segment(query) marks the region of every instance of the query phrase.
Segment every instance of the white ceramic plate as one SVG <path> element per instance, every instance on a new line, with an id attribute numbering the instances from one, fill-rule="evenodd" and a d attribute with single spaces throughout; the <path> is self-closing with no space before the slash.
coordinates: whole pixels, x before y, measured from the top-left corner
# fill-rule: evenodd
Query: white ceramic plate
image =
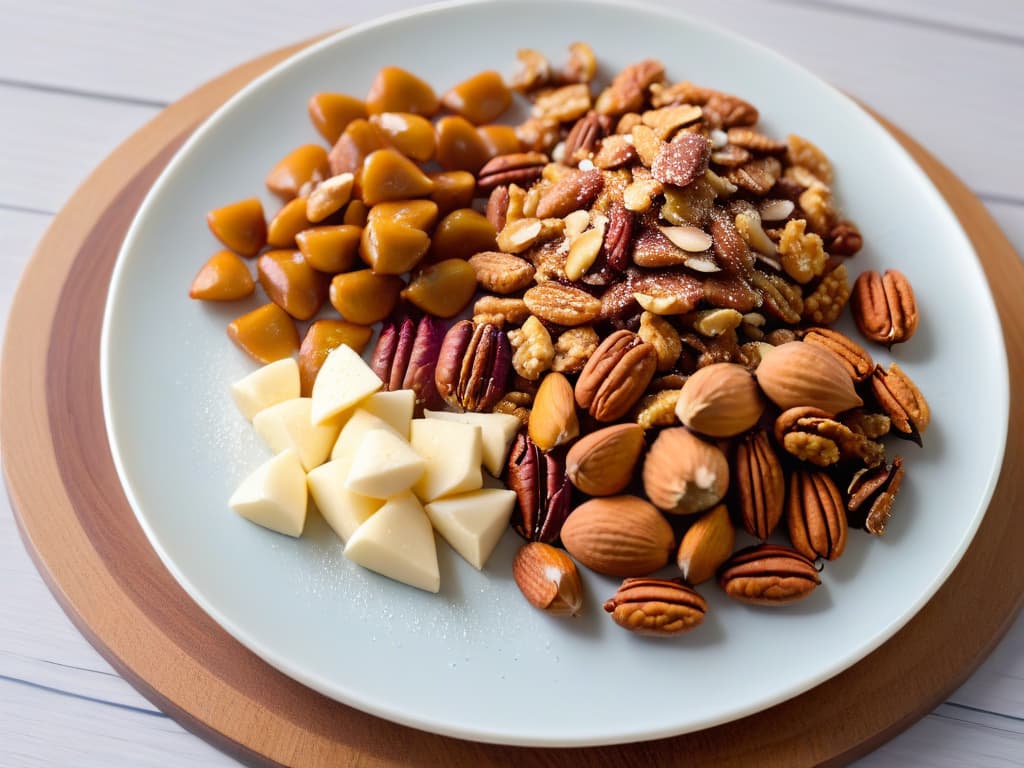
<path id="1" fill-rule="evenodd" d="M 380 716 L 438 733 L 479 740 L 529 745 L 589 745 L 655 738 L 708 727 L 767 708 L 836 675 L 892 636 L 929 599 L 957 563 L 981 520 L 1000 466 L 1007 422 L 1007 373 L 997 316 L 975 254 L 941 197 L 898 145 L 858 107 L 812 75 L 766 50 L 695 21 L 657 10 L 616 4 L 519 0 L 432 8 L 348 30 L 299 54 L 243 90 L 205 124 L 174 159 L 150 192 L 123 246 L 111 286 L 103 334 L 103 391 L 109 437 L 127 496 L 158 554 L 189 594 L 230 633 L 272 665 L 322 693 Z M 587 613 L 576 621 L 553 620 L 525 604 L 509 575 L 518 540 L 510 531 L 482 574 L 440 545 L 443 590 L 435 596 L 389 581 L 343 560 L 341 544 L 316 516 L 300 541 L 246 523 L 225 505 L 233 487 L 267 455 L 229 399 L 228 384 L 255 367 L 225 336 L 225 323 L 242 311 L 191 302 L 186 291 L 197 268 L 217 246 L 203 223 L 207 209 L 261 192 L 264 173 L 293 146 L 317 139 L 304 110 L 309 95 L 322 89 L 364 94 L 378 68 L 392 63 L 420 73 L 440 91 L 485 67 L 511 73 L 517 47 L 538 47 L 558 62 L 575 39 L 591 42 L 607 74 L 644 57 L 661 58 L 673 79 L 688 79 L 739 94 L 760 107 L 765 132 L 799 132 L 821 145 L 835 162 L 839 201 L 864 232 L 867 245 L 851 269 L 900 266 L 916 288 L 923 320 L 914 340 L 890 353 L 873 347 L 880 361 L 897 359 L 920 385 L 932 404 L 933 418 L 924 449 L 897 441 L 891 448 L 905 454 L 908 472 L 890 530 L 881 541 L 853 530 L 846 555 L 825 567 L 824 584 L 809 600 L 782 610 L 758 609 L 728 601 L 713 584 L 702 588 L 711 608 L 701 629 L 670 641 L 639 638 L 616 627 L 599 608 L 617 582 L 585 573 Z M 979 419 L 968 403 L 986 403 L 986 419 Z M 277 205 L 264 193 L 268 212 Z"/>

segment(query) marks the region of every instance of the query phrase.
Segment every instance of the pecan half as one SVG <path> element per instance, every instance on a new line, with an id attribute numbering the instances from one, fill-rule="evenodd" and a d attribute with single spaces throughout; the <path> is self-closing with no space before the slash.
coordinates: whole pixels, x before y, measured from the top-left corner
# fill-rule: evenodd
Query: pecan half
<path id="1" fill-rule="evenodd" d="M 765 543 L 739 550 L 719 569 L 718 580 L 726 594 L 739 601 L 763 605 L 780 605 L 807 597 L 821 582 L 813 562 L 795 550 L 788 547 Z"/>
<path id="2" fill-rule="evenodd" d="M 770 138 L 748 127 L 734 127 L 727 130 L 727 138 L 729 143 L 757 152 L 767 154 L 781 154 L 787 151 L 787 144 Z"/>
<path id="3" fill-rule="evenodd" d="M 713 240 L 713 251 L 717 262 L 723 270 L 733 275 L 749 278 L 752 274 L 753 270 L 754 259 L 746 242 L 736 229 L 733 219 L 726 213 L 716 210 L 711 217 L 709 232 Z"/>
<path id="4" fill-rule="evenodd" d="M 884 446 L 854 431 L 844 424 L 830 417 L 827 412 L 813 407 L 795 407 L 785 411 L 775 420 L 774 433 L 777 442 L 789 453 L 799 459 L 820 467 L 826 467 L 837 463 L 841 460 L 858 460 L 870 467 L 878 466 L 884 459 Z"/>
<path id="5" fill-rule="evenodd" d="M 875 366 L 873 359 L 867 351 L 853 340 L 844 334 L 834 329 L 822 327 L 814 327 L 805 331 L 803 335 L 803 341 L 824 349 L 834 355 L 843 365 L 847 370 L 853 380 L 859 383 L 864 381 L 871 376 Z"/>
<path id="6" fill-rule="evenodd" d="M 787 324 L 796 324 L 800 322 L 804 306 L 803 299 L 799 287 L 786 281 L 782 276 L 755 270 L 750 280 L 754 287 L 759 290 L 762 296 L 764 311 Z"/>
<path id="7" fill-rule="evenodd" d="M 748 434 L 737 443 L 732 468 L 737 511 L 741 525 L 750 535 L 763 540 L 768 538 L 781 520 L 785 495 L 785 483 L 782 467 L 766 431 L 760 430 Z"/>
<path id="8" fill-rule="evenodd" d="M 488 192 L 497 186 L 515 183 L 520 186 L 525 187 L 541 176 L 543 169 L 548 162 L 548 156 L 540 152 L 522 152 L 496 156 L 487 162 L 480 170 L 477 177 L 477 189 L 482 192 Z"/>
<path id="9" fill-rule="evenodd" d="M 703 287 L 704 300 L 713 307 L 733 309 L 742 313 L 747 313 L 761 306 L 763 301 L 762 295 L 743 277 L 723 272 L 711 275 L 704 280 Z"/>
<path id="10" fill-rule="evenodd" d="M 725 178 L 738 187 L 759 196 L 767 194 L 774 186 L 782 171 L 781 164 L 777 158 L 770 156 L 749 161 L 737 167 L 732 168 L 726 173 Z"/>
<path id="11" fill-rule="evenodd" d="M 704 111 L 711 121 L 726 129 L 739 126 L 751 126 L 757 123 L 759 116 L 758 110 L 747 102 L 734 95 L 713 90 L 703 106 Z"/>
<path id="12" fill-rule="evenodd" d="M 855 281 L 850 299 L 854 319 L 862 333 L 871 340 L 888 345 L 908 341 L 916 331 L 919 315 L 913 291 L 907 278 L 898 270 L 888 270 L 881 276 L 877 271 L 872 270 L 861 273 Z"/>
<path id="13" fill-rule="evenodd" d="M 531 287 L 524 295 L 523 299 L 530 311 L 540 319 L 557 325 L 568 326 L 576 326 L 589 323 L 598 317 L 601 309 L 601 301 L 583 290 L 552 281 L 547 281 Z"/>
<path id="14" fill-rule="evenodd" d="M 474 323 L 468 319 L 455 324 L 447 333 L 438 354 L 435 381 L 439 394 L 451 405 L 469 411 L 490 411 L 504 395 L 511 366 L 511 349 L 506 335 L 498 326 L 488 323 Z"/>
<path id="15" fill-rule="evenodd" d="M 825 472 L 797 470 L 790 475 L 789 493 L 786 506 L 786 516 L 789 535 L 794 548 L 810 560 L 820 557 L 829 560 L 837 559 L 845 549 L 847 538 L 847 520 L 843 502 L 838 489 L 832 479 Z"/>
<path id="16" fill-rule="evenodd" d="M 533 265 L 521 258 L 513 255 L 494 251 L 486 251 L 474 255 L 467 261 L 475 271 L 478 283 L 486 290 L 499 294 L 510 294 L 526 288 L 533 282 L 535 271 Z"/>
<path id="17" fill-rule="evenodd" d="M 698 626 L 703 620 L 708 608 L 706 601 L 692 588 L 686 585 L 681 579 L 627 578 L 622 583 L 615 595 L 604 603 L 603 607 L 619 626 L 637 633 L 662 636 L 679 634 Z"/>
<path id="18" fill-rule="evenodd" d="M 473 308 L 473 323 L 489 323 L 502 328 L 506 323 L 512 325 L 520 325 L 529 317 L 530 312 L 521 298 L 508 298 L 493 296 L 482 296 L 475 304 Z"/>
<path id="19" fill-rule="evenodd" d="M 564 455 L 562 451 L 542 452 L 523 431 L 517 435 L 509 456 L 506 480 L 508 487 L 516 493 L 517 505 L 512 518 L 512 527 L 522 537 L 528 541 L 551 543 L 558 539 L 563 525 L 570 512 L 571 485 L 565 470 Z"/>
<path id="20" fill-rule="evenodd" d="M 511 197 L 508 185 L 497 185 L 492 190 L 488 198 L 485 214 L 488 221 L 494 228 L 496 232 L 503 229 L 507 221 Z"/>
<path id="21" fill-rule="evenodd" d="M 634 226 L 634 215 L 631 211 L 627 210 L 621 201 L 616 200 L 611 203 L 608 212 L 609 221 L 606 230 L 602 248 L 603 256 L 608 267 L 616 272 L 622 272 L 628 266 Z"/>
<path id="22" fill-rule="evenodd" d="M 605 133 L 602 117 L 594 112 L 589 112 L 577 121 L 576 121 L 566 137 L 564 147 L 564 155 L 566 163 L 576 163 L 592 154 Z"/>
<path id="23" fill-rule="evenodd" d="M 891 515 L 893 505 L 904 475 L 901 457 L 895 456 L 890 466 L 882 465 L 873 469 L 864 469 L 855 474 L 850 483 L 847 493 L 847 504 L 848 518 L 850 525 L 863 528 L 870 534 L 878 536 L 883 535 Z"/>
<path id="24" fill-rule="evenodd" d="M 886 371 L 880 365 L 876 366 L 871 378 L 871 389 L 878 404 L 890 419 L 892 427 L 898 435 L 908 438 L 921 445 L 921 436 L 927 428 L 930 421 L 930 408 L 922 393 L 906 373 L 895 363 L 891 363 Z"/>
<path id="25" fill-rule="evenodd" d="M 442 320 L 426 314 L 417 323 L 407 316 L 399 319 L 387 321 L 382 328 L 371 359 L 371 367 L 384 383 L 385 390 L 412 389 L 416 394 L 416 411 L 421 412 L 423 408 L 436 409 L 443 407 L 435 382 L 435 369 L 447 326 Z"/>
<path id="26" fill-rule="evenodd" d="M 842 256 L 853 256 L 862 249 L 863 239 L 858 227 L 849 220 L 841 220 L 831 228 L 826 239 L 826 249 L 831 255 Z"/>
<path id="27" fill-rule="evenodd" d="M 577 210 L 588 208 L 600 193 L 604 183 L 602 172 L 596 169 L 587 171 L 570 170 L 544 192 L 538 203 L 536 216 L 540 218 L 563 217 Z"/>
<path id="28" fill-rule="evenodd" d="M 588 410 L 593 418 L 603 422 L 614 421 L 624 416 L 643 394 L 654 374 L 657 362 L 656 350 L 631 331 L 622 330 L 609 335 L 595 351 L 580 374 L 575 387 L 575 396 L 578 406 Z"/>

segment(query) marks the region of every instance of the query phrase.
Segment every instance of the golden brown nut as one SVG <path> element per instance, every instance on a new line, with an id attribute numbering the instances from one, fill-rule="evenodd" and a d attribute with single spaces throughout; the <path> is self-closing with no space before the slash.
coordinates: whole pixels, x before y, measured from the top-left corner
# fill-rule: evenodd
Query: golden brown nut
<path id="1" fill-rule="evenodd" d="M 393 147 L 406 156 L 418 162 L 425 162 L 433 158 L 436 148 L 436 139 L 433 124 L 422 116 L 405 112 L 386 112 L 370 116 L 370 121 Z"/>
<path id="2" fill-rule="evenodd" d="M 414 74 L 396 66 L 386 66 L 379 71 L 367 95 L 366 102 L 367 111 L 371 114 L 386 112 L 410 112 L 429 117 L 433 116 L 439 109 L 439 101 L 432 87 Z"/>
<path id="3" fill-rule="evenodd" d="M 260 200 L 256 198 L 249 198 L 210 211 L 207 215 L 207 222 L 211 231 L 226 247 L 243 256 L 255 256 L 267 242 L 267 225 Z"/>
<path id="4" fill-rule="evenodd" d="M 462 259 L 448 259 L 430 265 L 418 273 L 401 293 L 403 298 L 429 314 L 445 318 L 454 317 L 467 306 L 476 290 L 476 278 L 474 269 Z"/>
<path id="5" fill-rule="evenodd" d="M 392 222 L 415 228 L 428 233 L 434 228 L 438 217 L 438 205 L 431 200 L 421 199 L 377 203 L 369 210 L 367 218 L 368 224 L 380 221 Z"/>
<path id="6" fill-rule="evenodd" d="M 257 262 L 259 281 L 270 299 L 293 317 L 300 320 L 308 320 L 318 312 L 326 298 L 328 285 L 327 276 L 313 269 L 298 250 L 271 250 L 260 256 Z"/>
<path id="7" fill-rule="evenodd" d="M 316 129 L 329 144 L 333 145 L 350 122 L 355 119 L 367 117 L 365 103 L 354 97 L 342 93 L 320 92 L 313 95 L 309 100 L 307 106 L 310 119 Z"/>
<path id="8" fill-rule="evenodd" d="M 331 274 L 348 271 L 355 264 L 362 228 L 357 226 L 346 225 L 313 227 L 296 234 L 295 241 L 300 251 L 309 265 L 319 271 Z"/>
<path id="9" fill-rule="evenodd" d="M 493 250 L 496 246 L 496 230 L 485 216 L 470 208 L 461 208 L 450 213 L 439 222 L 432 235 L 430 257 L 434 261 L 453 258 L 466 259 L 480 252 Z"/>
<path id="10" fill-rule="evenodd" d="M 417 165 L 394 149 L 380 149 L 367 156 L 363 164 L 360 180 L 360 196 L 364 203 L 371 206 L 384 201 L 404 200 L 427 196 L 433 189 L 433 182 Z"/>
<path id="11" fill-rule="evenodd" d="M 459 116 L 445 116 L 436 122 L 437 140 L 437 161 L 445 171 L 462 170 L 475 173 L 481 169 L 490 157 L 489 148 L 473 124 Z"/>
<path id="12" fill-rule="evenodd" d="M 281 307 L 273 303 L 268 303 L 230 322 L 227 329 L 228 336 L 244 351 L 257 361 L 264 364 L 270 363 L 293 355 L 299 347 L 299 336 L 293 320 Z"/>
<path id="13" fill-rule="evenodd" d="M 297 234 L 313 225 L 306 216 L 307 200 L 302 197 L 297 197 L 285 204 L 274 216 L 268 224 L 266 240 L 267 244 L 276 248 L 290 248 L 295 246 Z"/>
<path id="14" fill-rule="evenodd" d="M 463 117 L 476 126 L 496 120 L 511 105 L 512 95 L 511 91 L 505 83 L 500 73 L 491 70 L 481 72 L 454 86 L 442 96 L 441 103 L 447 109 Z"/>
<path id="15" fill-rule="evenodd" d="M 514 127 L 500 124 L 480 125 L 477 131 L 486 146 L 491 157 L 513 153 L 521 151 L 520 143 Z"/>
<path id="16" fill-rule="evenodd" d="M 418 264 L 426 253 L 430 245 L 430 239 L 424 231 L 391 219 L 379 217 L 370 219 L 362 231 L 359 251 L 362 258 L 377 274 L 398 275 L 408 272 Z"/>
<path id="17" fill-rule="evenodd" d="M 350 122 L 335 143 L 328 156 L 331 173 L 335 175 L 348 172 L 356 174 L 369 154 L 386 146 L 381 134 L 367 119 L 357 118 Z"/>
<path id="18" fill-rule="evenodd" d="M 331 175 L 327 158 L 327 151 L 319 145 L 307 144 L 299 146 L 279 161 L 270 171 L 265 178 L 265 184 L 270 191 L 284 200 L 289 200 L 297 196 L 304 185 L 321 181 Z"/>
<path id="19" fill-rule="evenodd" d="M 330 285 L 330 302 L 345 319 L 358 324 L 371 325 L 387 317 L 394 309 L 404 284 L 400 278 L 392 275 L 378 275 L 368 269 L 336 275 Z"/>
<path id="20" fill-rule="evenodd" d="M 199 271 L 192 282 L 189 294 L 191 298 L 210 301 L 229 301 L 243 298 L 252 294 L 255 284 L 246 264 L 237 254 L 227 250 L 222 250 L 212 256 Z"/>
<path id="21" fill-rule="evenodd" d="M 476 181 L 475 177 L 470 172 L 459 170 L 428 174 L 434 183 L 434 188 L 430 195 L 430 200 L 436 204 L 438 209 L 438 215 L 444 216 L 456 209 L 469 207 L 472 203 L 475 191 Z"/>

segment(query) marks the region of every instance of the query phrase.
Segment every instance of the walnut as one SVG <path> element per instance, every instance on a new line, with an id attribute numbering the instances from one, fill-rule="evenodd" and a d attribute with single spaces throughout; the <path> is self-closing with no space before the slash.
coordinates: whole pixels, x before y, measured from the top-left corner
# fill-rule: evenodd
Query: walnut
<path id="1" fill-rule="evenodd" d="M 728 362 L 743 364 L 743 355 L 739 347 L 738 336 L 735 328 L 730 328 L 711 338 L 705 338 L 693 333 L 688 333 L 681 336 L 681 340 L 684 345 L 682 356 L 686 356 L 688 351 L 686 347 L 698 353 L 695 362 L 695 368 L 699 369 L 715 363 Z"/>
<path id="2" fill-rule="evenodd" d="M 677 418 L 675 414 L 675 407 L 682 389 L 666 389 L 648 394 L 641 398 L 634 409 L 635 421 L 646 430 L 654 427 L 671 426 L 677 423 Z"/>
<path id="3" fill-rule="evenodd" d="M 809 140 L 791 133 L 787 138 L 787 154 L 790 164 L 806 168 L 825 184 L 831 184 L 833 176 L 831 164 L 824 152 Z"/>
<path id="4" fill-rule="evenodd" d="M 836 321 L 849 299 L 851 290 L 848 278 L 848 272 L 845 264 L 841 264 L 825 276 L 814 290 L 804 298 L 802 313 L 804 319 L 816 325 L 828 325 Z"/>
<path id="5" fill-rule="evenodd" d="M 827 187 L 827 185 L 812 172 L 804 166 L 794 165 L 789 165 L 784 171 L 782 180 L 802 191 L 815 185 L 819 185 Z M 796 196 L 800 193 L 796 191 Z"/>
<path id="6" fill-rule="evenodd" d="M 560 123 L 553 119 L 532 117 L 515 127 L 515 132 L 523 151 L 551 152 L 560 140 Z"/>
<path id="7" fill-rule="evenodd" d="M 782 444 L 784 449 L 796 458 L 821 467 L 833 465 L 839 461 L 840 453 L 836 442 L 824 436 L 802 432 L 794 432 L 785 435 Z"/>
<path id="8" fill-rule="evenodd" d="M 807 223 L 804 219 L 794 219 L 787 222 L 778 243 L 778 251 L 783 269 L 791 277 L 800 284 L 806 284 L 814 278 L 821 275 L 827 260 L 821 237 L 816 234 L 805 232 Z"/>
<path id="9" fill-rule="evenodd" d="M 798 203 L 805 214 L 808 223 L 812 231 L 820 235 L 828 235 L 838 215 L 833 206 L 831 193 L 825 185 L 817 184 L 811 186 L 801 193 L 798 199 Z"/>
<path id="10" fill-rule="evenodd" d="M 581 371 L 599 344 L 600 338 L 594 329 L 589 325 L 569 329 L 559 335 L 554 344 L 554 359 L 551 367 L 554 371 L 568 374 L 577 373 Z"/>
<path id="11" fill-rule="evenodd" d="M 495 406 L 493 410 L 496 413 L 502 413 L 516 416 L 521 422 L 524 427 L 528 425 L 530 413 L 530 407 L 533 401 L 533 396 L 526 393 L 513 391 L 506 394 Z"/>
<path id="12" fill-rule="evenodd" d="M 532 110 L 532 117 L 559 122 L 567 122 L 575 120 L 586 114 L 591 109 L 591 99 L 588 86 L 584 83 L 576 83 L 556 88 L 542 91 L 537 94 Z"/>
<path id="13" fill-rule="evenodd" d="M 679 334 L 669 321 L 663 317 L 644 311 L 641 316 L 638 334 L 642 340 L 655 348 L 657 355 L 657 371 L 667 371 L 673 368 L 682 350 L 682 344 Z"/>
<path id="14" fill-rule="evenodd" d="M 508 338 L 514 349 L 512 364 L 517 374 L 531 381 L 539 379 L 540 375 L 551 368 L 555 352 L 550 335 L 541 321 L 531 315 L 520 329 L 509 331 Z"/>
<path id="15" fill-rule="evenodd" d="M 841 422 L 853 432 L 862 435 L 870 440 L 877 440 L 889 433 L 891 426 L 890 418 L 886 414 L 869 412 L 862 408 L 858 408 L 848 412 L 841 417 Z"/>
<path id="16" fill-rule="evenodd" d="M 508 298 L 493 296 L 482 296 L 475 304 L 473 310 L 473 322 L 478 324 L 483 323 L 490 323 L 503 328 L 505 324 L 514 325 L 520 325 L 528 318 L 530 314 L 524 301 L 520 298 Z"/>

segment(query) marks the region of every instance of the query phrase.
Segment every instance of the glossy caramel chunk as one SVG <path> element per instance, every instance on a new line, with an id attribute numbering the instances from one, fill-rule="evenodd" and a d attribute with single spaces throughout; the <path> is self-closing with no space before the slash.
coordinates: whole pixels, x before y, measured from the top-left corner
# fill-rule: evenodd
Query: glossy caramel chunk
<path id="1" fill-rule="evenodd" d="M 454 86 L 442 96 L 441 102 L 444 107 L 477 125 L 493 121 L 506 111 L 512 102 L 512 93 L 499 73 L 491 70 L 481 72 Z"/>
<path id="2" fill-rule="evenodd" d="M 365 102 L 367 110 L 370 114 L 378 114 L 384 112 L 411 112 L 431 118 L 439 110 L 439 101 L 432 87 L 426 82 L 410 72 L 396 66 L 386 66 L 379 71 L 369 91 Z"/>
<path id="3" fill-rule="evenodd" d="M 317 313 L 326 298 L 328 285 L 328 277 L 314 269 L 307 262 L 301 252 L 293 250 L 271 250 L 260 256 L 257 262 L 259 281 L 270 299 L 297 320 L 308 320 Z"/>
<path id="4" fill-rule="evenodd" d="M 366 225 L 369 208 L 363 201 L 356 199 L 352 199 L 346 207 L 343 216 L 342 224 L 362 227 Z"/>
<path id="5" fill-rule="evenodd" d="M 299 197 L 291 200 L 280 209 L 271 220 L 268 227 L 266 242 L 274 248 L 289 248 L 294 247 L 298 233 L 312 226 L 306 215 L 307 205 L 306 198 Z"/>
<path id="6" fill-rule="evenodd" d="M 475 173 L 491 158 L 488 147 L 474 125 L 461 116 L 447 116 L 438 120 L 436 125 L 437 139 L 437 160 L 444 170 L 462 170 Z"/>
<path id="7" fill-rule="evenodd" d="M 438 219 L 439 209 L 437 204 L 431 200 L 421 199 L 411 200 L 394 201 L 378 203 L 370 210 L 367 218 L 368 222 L 388 220 L 421 230 L 429 233 L 434 227 Z"/>
<path id="8" fill-rule="evenodd" d="M 393 147 L 408 157 L 418 162 L 425 162 L 433 158 L 436 148 L 436 138 L 433 124 L 424 117 L 412 113 L 392 112 L 384 112 L 370 117 L 370 121 Z"/>
<path id="9" fill-rule="evenodd" d="M 462 208 L 451 212 L 436 226 L 432 238 L 430 254 L 431 261 L 439 261 L 445 259 L 466 259 L 475 254 L 484 251 L 492 251 L 497 248 L 495 227 L 489 222 L 485 216 L 470 208 Z"/>
<path id="10" fill-rule="evenodd" d="M 430 247 L 430 238 L 423 230 L 389 219 L 371 217 L 362 232 L 360 244 L 360 256 L 377 274 L 399 275 L 409 271 L 419 263 Z"/>
<path id="11" fill-rule="evenodd" d="M 214 236 L 229 249 L 243 256 L 256 256 L 266 243 L 268 230 L 261 202 L 258 198 L 249 198 L 209 211 L 207 215 L 207 223 Z"/>
<path id="12" fill-rule="evenodd" d="M 347 94 L 328 92 L 321 92 L 313 95 L 309 100 L 307 106 L 310 119 L 315 128 L 329 144 L 333 145 L 338 139 L 349 123 L 356 119 L 367 117 L 366 105 L 360 100 Z"/>
<path id="13" fill-rule="evenodd" d="M 329 164 L 332 175 L 338 175 L 344 173 L 358 174 L 364 161 L 369 154 L 386 146 L 384 139 L 375 127 L 367 120 L 359 118 L 350 122 L 336 142 L 328 155 Z"/>
<path id="14" fill-rule="evenodd" d="M 326 151 L 321 145 L 307 144 L 298 147 L 283 158 L 272 168 L 265 178 L 265 184 L 270 191 L 284 200 L 289 200 L 297 196 L 305 185 L 318 182 L 330 175 Z"/>
<path id="15" fill-rule="evenodd" d="M 362 230 L 360 226 L 346 225 L 313 227 L 300 232 L 295 238 L 296 244 L 308 264 L 316 270 L 332 274 L 347 271 L 355 264 Z"/>
<path id="16" fill-rule="evenodd" d="M 477 130 L 487 149 L 490 157 L 521 152 L 522 148 L 515 130 L 513 126 L 493 124 L 480 126 Z"/>
<path id="17" fill-rule="evenodd" d="M 357 324 L 370 325 L 387 317 L 394 309 L 404 284 L 397 276 L 375 274 L 370 268 L 336 275 L 330 284 L 330 301 L 343 318 Z"/>
<path id="18" fill-rule="evenodd" d="M 448 259 L 426 267 L 420 271 L 402 292 L 402 297 L 428 314 L 444 318 L 454 317 L 466 307 L 476 292 L 476 272 L 466 261 L 459 259 Z"/>
<path id="19" fill-rule="evenodd" d="M 292 356 L 299 348 L 299 336 L 293 319 L 280 307 L 274 303 L 268 303 L 232 321 L 228 326 L 227 332 L 229 337 L 244 351 L 257 361 L 264 364 Z"/>
<path id="20" fill-rule="evenodd" d="M 300 346 L 298 357 L 301 391 L 303 397 L 311 396 L 313 383 L 325 359 L 330 351 L 344 344 L 360 353 L 364 350 L 372 335 L 372 328 L 342 320 L 322 319 L 311 324 Z"/>
<path id="21" fill-rule="evenodd" d="M 429 174 L 434 184 L 434 188 L 430 195 L 430 200 L 437 205 L 439 215 L 444 216 L 456 209 L 470 207 L 475 194 L 476 180 L 472 173 L 456 170 Z"/>
<path id="22" fill-rule="evenodd" d="M 375 151 L 368 156 L 363 164 L 360 180 L 360 197 L 367 205 L 372 206 L 380 202 L 402 200 L 426 196 L 433 190 L 433 182 L 417 165 L 396 150 L 388 148 Z"/>
<path id="23" fill-rule="evenodd" d="M 191 298 L 210 301 L 229 301 L 243 298 L 253 294 L 255 284 L 247 265 L 237 254 L 227 250 L 222 250 L 212 256 L 199 271 L 192 282 L 189 294 Z"/>

